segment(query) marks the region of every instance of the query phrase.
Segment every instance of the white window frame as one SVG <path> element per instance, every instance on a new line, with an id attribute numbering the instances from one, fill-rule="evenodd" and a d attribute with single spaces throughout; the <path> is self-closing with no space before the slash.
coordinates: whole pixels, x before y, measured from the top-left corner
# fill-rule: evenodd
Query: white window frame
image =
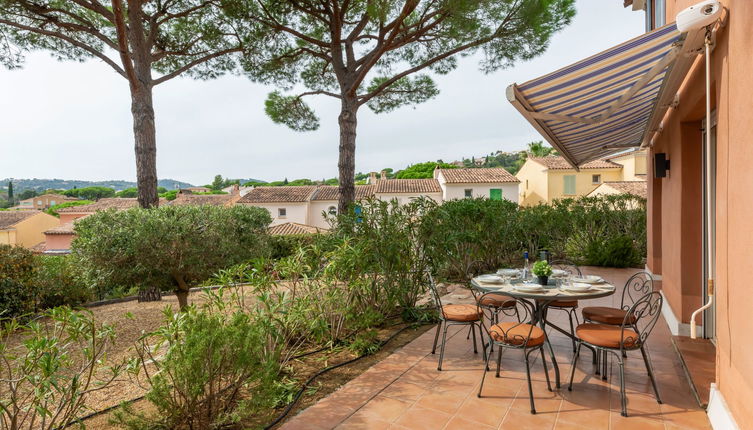
<path id="1" fill-rule="evenodd" d="M 287 215 L 287 211 L 286 208 L 278 208 L 278 218 L 284 219 Z"/>
<path id="2" fill-rule="evenodd" d="M 473 190 L 472 188 L 470 189 L 464 189 L 464 198 L 472 198 L 473 196 Z"/>
<path id="3" fill-rule="evenodd" d="M 592 174 L 592 184 L 597 185 L 601 184 L 602 183 L 601 174 Z"/>

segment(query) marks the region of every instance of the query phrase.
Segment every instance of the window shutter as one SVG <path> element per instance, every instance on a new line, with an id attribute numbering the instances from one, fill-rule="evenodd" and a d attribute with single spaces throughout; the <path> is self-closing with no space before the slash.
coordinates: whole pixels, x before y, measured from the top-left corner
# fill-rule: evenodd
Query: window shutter
<path id="1" fill-rule="evenodd" d="M 502 200 L 502 190 L 500 189 L 490 189 L 490 200 Z"/>

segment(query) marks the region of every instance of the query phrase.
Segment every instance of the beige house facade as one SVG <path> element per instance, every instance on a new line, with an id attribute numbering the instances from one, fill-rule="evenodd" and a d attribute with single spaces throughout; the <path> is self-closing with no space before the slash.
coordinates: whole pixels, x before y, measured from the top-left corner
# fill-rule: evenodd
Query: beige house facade
<path id="1" fill-rule="evenodd" d="M 520 180 L 519 199 L 521 205 L 530 206 L 542 203 L 550 203 L 558 199 L 585 196 L 589 194 L 605 182 L 623 181 L 623 165 L 611 160 L 597 160 L 586 163 L 577 170 L 570 165 L 562 156 L 547 156 L 545 157 L 529 157 L 515 176 Z M 628 165 L 628 161 L 623 161 Z"/>
<path id="2" fill-rule="evenodd" d="M 55 217 L 40 211 L 0 211 L 0 244 L 25 247 L 30 249 L 45 241 L 45 231 L 58 225 L 59 220 Z"/>
<path id="3" fill-rule="evenodd" d="M 65 202 L 78 200 L 74 198 L 58 194 L 45 194 L 20 201 L 17 207 L 18 209 L 27 210 L 43 210 Z"/>

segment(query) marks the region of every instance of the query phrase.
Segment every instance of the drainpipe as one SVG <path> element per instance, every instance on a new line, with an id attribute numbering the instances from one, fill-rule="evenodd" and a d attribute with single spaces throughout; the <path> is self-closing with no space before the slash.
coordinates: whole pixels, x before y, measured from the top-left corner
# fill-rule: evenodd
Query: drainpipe
<path id="1" fill-rule="evenodd" d="M 705 69 L 706 79 L 705 83 L 706 99 L 706 125 L 705 129 L 706 137 L 706 152 L 707 156 L 706 165 L 706 219 L 710 221 L 713 209 L 710 204 L 712 195 L 711 192 L 711 179 L 712 169 L 708 159 L 708 155 L 711 151 L 711 116 L 710 65 L 711 35 L 711 26 L 708 26 L 704 43 L 705 53 Z M 709 252 L 707 252 L 707 260 L 708 275 L 706 292 L 708 297 L 707 303 L 699 309 L 695 310 L 691 316 L 690 323 L 690 336 L 693 340 L 697 338 L 696 316 L 712 306 L 714 297 L 714 265 L 711 264 Z M 711 250 L 713 246 L 713 239 L 711 226 L 707 225 L 707 249 Z"/>

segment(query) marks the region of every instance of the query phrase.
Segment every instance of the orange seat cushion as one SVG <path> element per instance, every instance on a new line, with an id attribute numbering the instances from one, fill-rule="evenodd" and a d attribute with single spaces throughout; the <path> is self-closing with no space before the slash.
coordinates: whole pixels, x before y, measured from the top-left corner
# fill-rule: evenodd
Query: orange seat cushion
<path id="1" fill-rule="evenodd" d="M 523 345 L 530 333 L 530 339 L 527 344 L 528 347 L 533 347 L 541 345 L 546 339 L 545 332 L 539 327 L 524 323 L 510 322 L 504 322 L 490 327 L 490 335 L 495 341 L 512 345 Z"/>
<path id="2" fill-rule="evenodd" d="M 493 294 L 488 294 L 481 297 L 478 302 L 480 305 L 498 308 L 510 308 L 514 307 L 516 303 L 514 299 L 508 296 L 502 294 L 492 293 Z"/>
<path id="3" fill-rule="evenodd" d="M 602 324 L 596 324 L 586 323 L 579 325 L 576 329 L 576 336 L 586 342 L 597 346 L 609 348 L 620 348 L 621 339 L 623 339 L 623 347 L 630 348 L 634 346 L 638 338 L 638 334 L 634 331 L 626 328 L 623 336 L 621 327 L 617 326 Z"/>
<path id="4" fill-rule="evenodd" d="M 482 312 L 476 305 L 466 304 L 452 304 L 450 305 L 444 305 L 442 308 L 443 313 L 446 320 L 462 322 L 479 321 L 482 316 Z"/>
<path id="5" fill-rule="evenodd" d="M 549 307 L 565 307 L 570 308 L 579 306 L 578 305 L 578 301 L 576 300 L 555 300 L 550 303 Z"/>
<path id="6" fill-rule="evenodd" d="M 625 319 L 626 314 L 627 316 L 627 311 L 619 308 L 603 307 L 587 307 L 582 309 L 582 313 L 585 319 L 595 322 L 613 325 L 621 325 Z M 635 315 L 633 315 L 626 321 L 630 324 L 634 324 L 636 320 Z"/>

